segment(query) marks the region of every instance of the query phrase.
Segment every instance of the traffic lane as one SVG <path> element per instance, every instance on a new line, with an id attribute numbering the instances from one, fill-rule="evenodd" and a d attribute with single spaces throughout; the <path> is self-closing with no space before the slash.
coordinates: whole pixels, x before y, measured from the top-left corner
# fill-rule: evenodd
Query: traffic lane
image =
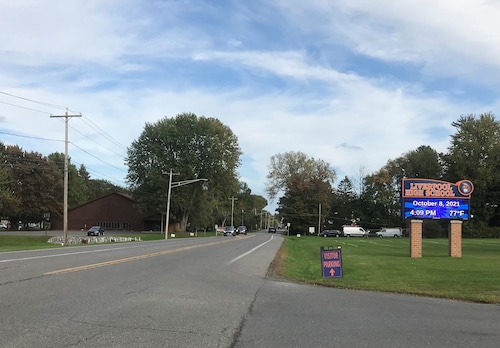
<path id="1" fill-rule="evenodd" d="M 51 249 L 43 249 L 37 250 L 0 253 L 0 284 L 41 276 L 45 273 L 75 267 L 80 267 L 107 262 L 125 262 L 137 257 L 153 257 L 162 253 L 177 252 L 191 248 L 202 247 L 206 245 L 231 242 L 233 240 L 213 237 L 193 238 L 185 239 L 122 243 L 79 246 Z"/>
<path id="2" fill-rule="evenodd" d="M 233 342 L 244 317 L 248 312 L 256 293 L 265 280 L 251 271 L 254 264 L 248 266 L 248 272 L 241 272 L 244 264 L 230 261 L 244 254 L 240 262 L 254 253 L 246 254 L 263 242 L 255 238 L 233 238 L 231 242 L 213 244 L 199 248 L 95 268 L 72 270 L 7 284 L 0 286 L 2 301 L 0 305 L 0 347 L 65 347 L 69 345 L 77 347 L 129 347 L 152 346 L 175 347 L 229 347 Z M 257 249 L 267 248 L 267 253 L 274 255 L 281 242 L 276 240 Z M 264 263 L 272 258 L 268 256 Z"/>
<path id="3" fill-rule="evenodd" d="M 246 319 L 236 343 L 235 348 L 266 347 L 363 347 L 448 348 L 477 347 L 488 348 L 497 347 L 500 341 L 499 306 L 395 294 L 328 288 L 269 280 L 260 288 L 250 315 Z"/>

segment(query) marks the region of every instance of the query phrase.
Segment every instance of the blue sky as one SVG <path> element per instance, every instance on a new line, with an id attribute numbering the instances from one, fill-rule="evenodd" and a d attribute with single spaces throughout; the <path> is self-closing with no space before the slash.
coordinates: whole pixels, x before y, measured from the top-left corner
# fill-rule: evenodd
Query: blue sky
<path id="1" fill-rule="evenodd" d="M 432 1 L 346 0 L 251 0 L 247 1 L 141 0 L 18 0 L 0 2 L 0 140 L 6 144 L 18 144 L 25 150 L 47 154 L 64 151 L 64 122 L 48 116 L 64 114 L 65 108 L 84 117 L 70 120 L 70 155 L 74 164 L 84 163 L 93 177 L 125 186 L 125 149 L 140 135 L 146 123 L 188 112 L 219 119 L 237 135 L 244 155 L 239 173 L 255 194 L 263 195 L 271 155 L 299 150 L 312 157 L 330 162 L 340 179 L 348 175 L 356 184 L 360 177 L 375 172 L 387 162 L 423 144 L 445 153 L 454 130 L 451 124 L 462 114 L 492 112 L 498 117 L 500 102 L 500 2 L 493 0 L 436 0 Z M 274 211 L 275 202 L 267 208 Z"/>

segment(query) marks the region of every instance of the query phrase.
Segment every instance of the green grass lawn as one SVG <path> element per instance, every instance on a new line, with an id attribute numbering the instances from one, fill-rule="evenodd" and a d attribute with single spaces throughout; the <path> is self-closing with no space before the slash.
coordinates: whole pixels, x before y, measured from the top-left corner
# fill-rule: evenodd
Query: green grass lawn
<path id="1" fill-rule="evenodd" d="M 58 245 L 50 244 L 47 242 L 50 236 L 26 236 L 8 235 L 0 236 L 0 252 L 12 251 L 27 250 L 41 249 L 50 248 L 57 248 L 62 246 Z"/>
<path id="2" fill-rule="evenodd" d="M 304 238 L 286 237 L 283 246 L 278 264 L 278 271 L 282 276 L 303 282 L 341 288 L 383 291 L 439 297 L 487 303 L 500 303 L 500 239 L 462 239 L 462 258 L 448 257 L 448 239 L 424 239 L 422 258 L 410 258 L 409 240 L 405 238 L 393 239 L 365 238 L 322 238 L 309 236 Z M 342 247 L 343 278 L 322 278 L 320 251 L 320 247 Z"/>

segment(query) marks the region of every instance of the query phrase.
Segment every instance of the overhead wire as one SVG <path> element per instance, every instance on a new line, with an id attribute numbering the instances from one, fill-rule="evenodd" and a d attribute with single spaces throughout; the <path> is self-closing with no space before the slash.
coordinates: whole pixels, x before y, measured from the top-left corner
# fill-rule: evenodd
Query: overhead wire
<path id="1" fill-rule="evenodd" d="M 87 116 L 83 113 L 79 113 L 68 108 L 60 105 L 39 101 L 0 91 L 0 94 L 48 107 L 83 115 L 77 119 L 82 121 L 87 126 L 95 131 L 112 143 L 123 149 L 127 149 L 128 148 L 112 137 L 95 123 Z M 127 173 L 127 171 L 109 163 L 94 155 L 80 146 L 73 142 L 68 143 L 81 151 L 107 165 L 121 172 Z M 107 175 L 93 169 L 85 165 L 86 170 L 90 173 L 93 173 L 96 178 L 107 178 L 113 182 L 123 184 L 125 190 L 127 185 L 124 181 L 117 180 Z M 111 152 L 125 160 L 125 156 L 105 147 L 102 143 L 96 142 L 92 139 L 73 126 L 69 125 L 70 128 L 99 146 Z M 52 139 L 12 133 L 0 131 L 0 133 L 12 136 L 29 138 L 46 141 L 51 141 L 64 142 L 64 140 Z M 0 103 L 48 115 L 52 115 L 52 113 L 31 108 L 11 103 L 0 101 Z M 144 192 L 140 196 L 146 197 L 158 196 L 158 191 Z M 74 164 L 83 165 L 74 161 L 70 161 Z M 60 117 L 59 121 L 65 123 Z"/>
<path id="2" fill-rule="evenodd" d="M 40 101 L 15 95 L 11 93 L 0 91 L 0 94 L 40 105 L 61 110 L 70 111 L 69 108 L 59 105 Z M 87 116 L 85 116 L 86 121 L 82 122 L 98 133 L 109 141 L 122 148 L 126 149 L 126 147 L 113 138 L 98 126 Z M 122 172 L 127 172 L 122 168 L 120 168 L 109 163 L 94 155 L 88 151 L 84 150 L 82 146 L 78 146 L 75 142 L 68 142 L 73 146 L 81 151 L 107 165 Z M 125 156 L 105 147 L 102 143 L 96 142 L 76 128 L 70 126 L 70 128 L 99 146 L 118 156 L 124 160 Z M 33 136 L 17 134 L 13 133 L 0 131 L 1 134 L 47 141 L 55 141 L 64 142 L 64 140 L 59 140 Z M 49 112 L 35 109 L 16 104 L 3 101 L 0 101 L 0 103 L 48 115 L 53 115 Z M 116 182 L 123 182 L 107 176 L 106 176 Z M 64 123 L 63 119 L 59 119 L 59 121 Z"/>

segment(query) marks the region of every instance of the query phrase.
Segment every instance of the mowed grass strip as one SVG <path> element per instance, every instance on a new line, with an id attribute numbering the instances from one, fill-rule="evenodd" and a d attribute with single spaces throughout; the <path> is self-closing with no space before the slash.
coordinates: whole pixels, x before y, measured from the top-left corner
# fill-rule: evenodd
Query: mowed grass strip
<path id="1" fill-rule="evenodd" d="M 423 239 L 422 258 L 410 258 L 409 238 L 390 239 L 368 238 L 323 238 L 310 236 L 308 237 L 285 237 L 277 267 L 278 273 L 284 277 L 308 283 L 340 288 L 380 291 L 429 296 L 487 303 L 500 303 L 500 239 L 462 239 L 462 257 L 448 257 L 448 239 Z M 340 246 L 342 250 L 343 278 L 322 278 L 320 247 L 336 247 Z"/>
<path id="2" fill-rule="evenodd" d="M 26 236 L 8 235 L 0 236 L 0 252 L 41 249 L 62 247 L 59 245 L 50 244 L 47 242 L 50 236 Z"/>
<path id="3" fill-rule="evenodd" d="M 62 246 L 57 244 L 51 244 L 47 241 L 53 236 L 31 236 L 9 235 L 0 235 L 0 252 L 43 249 L 52 248 L 62 248 Z M 157 240 L 164 239 L 164 235 L 156 233 L 148 233 L 144 234 L 134 234 L 126 235 L 126 237 L 140 237 L 144 241 Z M 77 246 L 86 246 L 91 244 L 81 244 Z M 69 245 L 65 247 L 72 247 Z"/>
<path id="4" fill-rule="evenodd" d="M 52 236 L 32 236 L 10 235 L 0 235 L 0 252 L 14 251 L 56 248 L 60 248 L 60 245 L 47 243 Z M 164 234 L 158 233 L 134 233 L 130 234 L 128 233 L 121 236 L 141 238 L 142 241 L 146 241 L 161 240 L 165 239 Z M 197 237 L 206 237 L 215 236 L 215 232 L 198 232 L 194 234 Z M 184 232 L 176 233 L 175 239 L 184 238 L 193 238 L 190 233 Z M 94 245 L 96 244 L 80 244 L 78 245 L 69 245 L 65 247 Z M 170 239 L 174 238 L 169 235 L 168 238 Z M 109 235 L 105 231 L 105 236 Z M 217 234 L 221 237 L 221 232 Z"/>

